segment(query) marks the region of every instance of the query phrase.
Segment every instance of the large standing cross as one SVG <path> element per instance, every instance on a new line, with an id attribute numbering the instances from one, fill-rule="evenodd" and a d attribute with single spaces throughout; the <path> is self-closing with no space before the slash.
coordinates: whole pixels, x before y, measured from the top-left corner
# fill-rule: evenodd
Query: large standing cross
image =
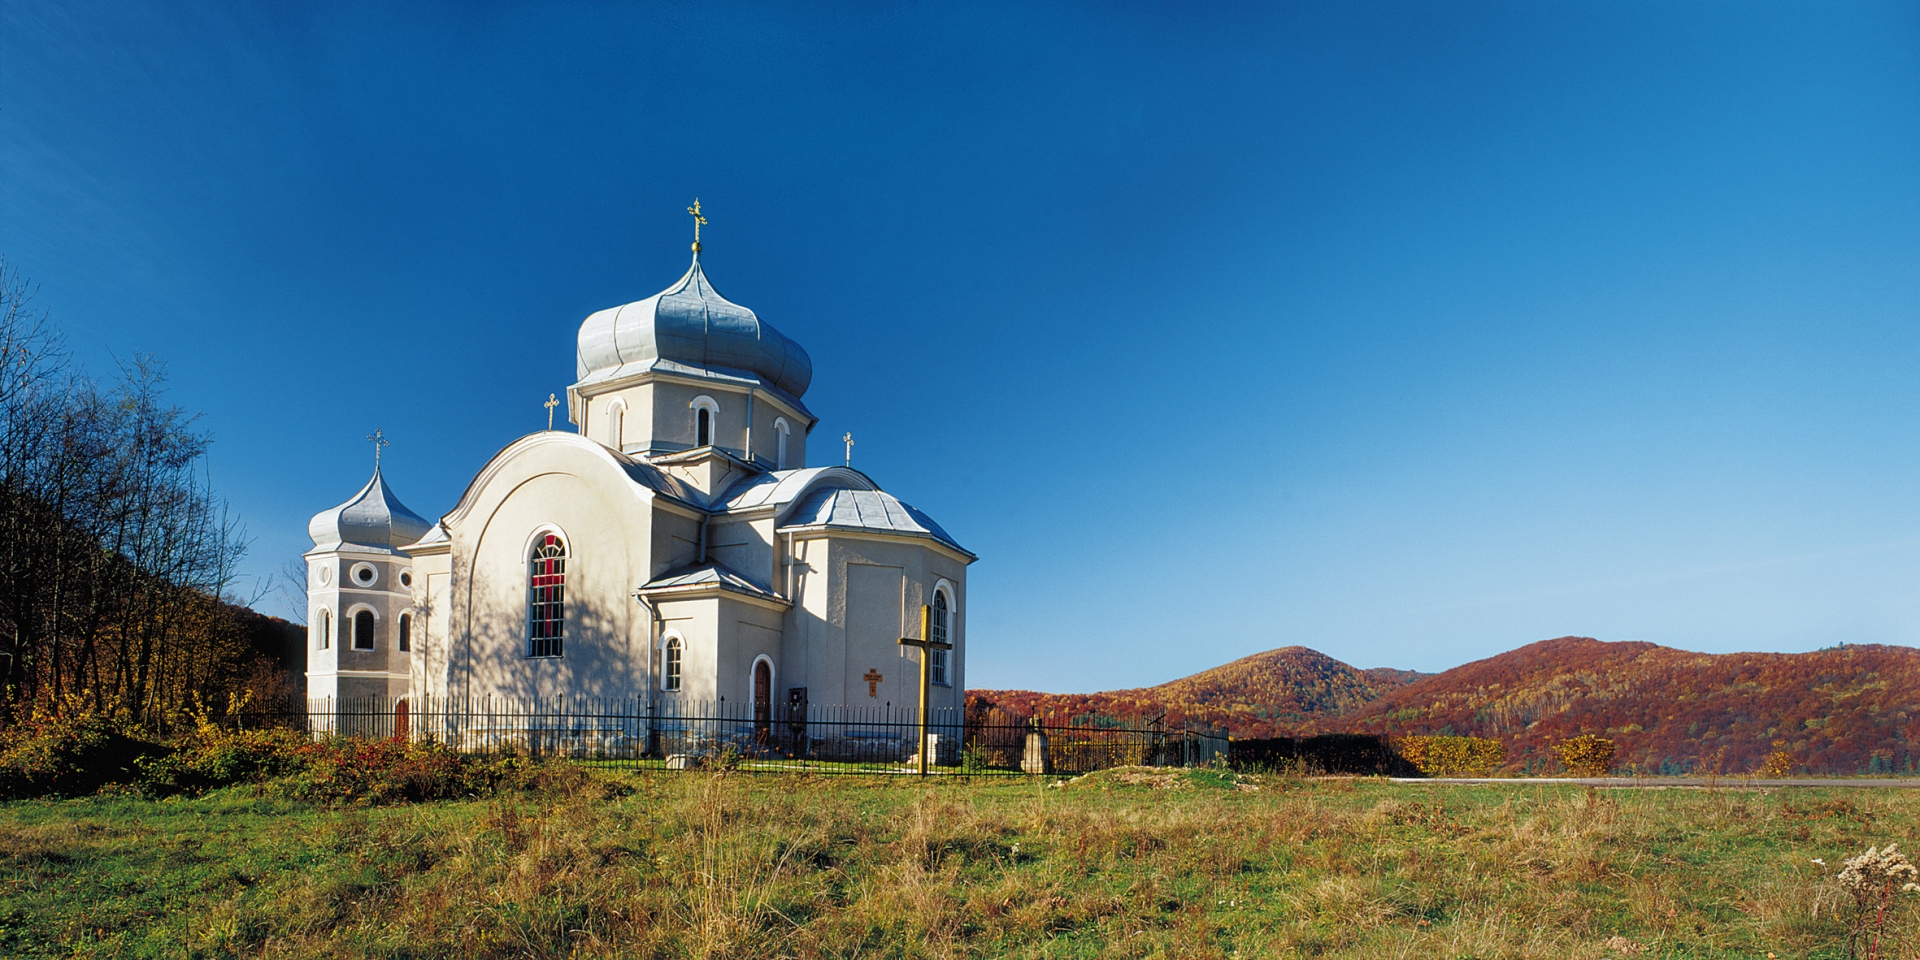
<path id="1" fill-rule="evenodd" d="M 842 437 L 846 447 L 845 458 L 845 465 L 850 467 L 851 457 L 851 449 L 855 442 L 850 432 L 848 432 Z"/>
<path id="2" fill-rule="evenodd" d="M 701 202 L 696 198 L 694 205 L 686 209 L 693 218 L 695 227 L 695 236 L 692 248 L 693 252 L 697 253 L 701 251 L 700 234 L 700 227 L 708 222 L 701 212 Z"/>
<path id="3" fill-rule="evenodd" d="M 553 421 L 554 409 L 558 406 L 559 402 L 554 394 L 550 393 L 548 400 L 542 405 L 546 407 L 548 416 L 547 427 L 548 432 L 553 429 Z"/>
<path id="4" fill-rule="evenodd" d="M 380 469 L 381 453 L 381 448 L 392 444 L 384 438 L 383 430 L 377 428 L 372 434 L 368 435 L 367 440 L 373 443 L 375 448 L 376 471 Z"/>
<path id="5" fill-rule="evenodd" d="M 883 675 L 879 673 L 876 669 L 870 668 L 862 678 L 869 684 L 869 697 L 877 697 L 877 684 L 884 679 Z"/>
<path id="6" fill-rule="evenodd" d="M 953 646 L 950 642 L 931 640 L 931 606 L 921 605 L 921 638 L 899 638 L 898 643 L 903 647 L 916 647 L 920 649 L 920 665 L 918 725 L 919 731 L 918 769 L 921 777 L 928 773 L 929 679 L 929 660 L 931 650 L 951 650 Z"/>

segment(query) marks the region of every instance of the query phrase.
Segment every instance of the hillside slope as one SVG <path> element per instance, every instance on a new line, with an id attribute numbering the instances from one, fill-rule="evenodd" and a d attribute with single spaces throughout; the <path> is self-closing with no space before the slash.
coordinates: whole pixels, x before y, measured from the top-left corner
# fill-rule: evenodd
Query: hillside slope
<path id="1" fill-rule="evenodd" d="M 1328 722 L 1428 674 L 1384 668 L 1361 670 L 1300 645 L 1258 653 L 1193 675 L 1153 687 L 1086 694 L 1051 694 L 1020 690 L 971 690 L 970 699 L 983 699 L 1015 714 L 1068 718 L 1093 714 L 1129 719 L 1148 718 L 1164 714 L 1170 728 L 1191 722 L 1226 728 L 1237 737 L 1260 737 L 1335 729 Z"/>
<path id="2" fill-rule="evenodd" d="M 1920 649 L 1865 644 L 1799 654 L 1699 654 L 1641 642 L 1604 642 L 1588 638 L 1566 637 L 1537 643 L 1449 670 L 1386 693 L 1342 720 L 1349 731 L 1394 734 L 1450 733 L 1494 737 L 1507 742 L 1510 768 L 1544 767 L 1552 742 L 1587 732 L 1616 740 L 1618 764 L 1655 772 L 1751 771 L 1780 741 L 1808 773 L 1908 772 L 1920 758 Z"/>

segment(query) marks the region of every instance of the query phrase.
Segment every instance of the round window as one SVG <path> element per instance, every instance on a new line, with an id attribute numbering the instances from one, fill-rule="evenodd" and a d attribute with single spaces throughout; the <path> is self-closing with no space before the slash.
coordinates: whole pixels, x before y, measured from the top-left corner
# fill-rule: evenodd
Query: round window
<path id="1" fill-rule="evenodd" d="M 373 583 L 376 577 L 376 571 L 370 564 L 356 564 L 352 571 L 353 580 L 357 583 L 363 585 L 369 585 Z"/>
<path id="2" fill-rule="evenodd" d="M 323 585 L 331 583 L 331 567 L 323 566 L 318 569 L 318 581 Z"/>
<path id="3" fill-rule="evenodd" d="M 412 583 L 412 578 L 410 572 L 404 571 L 399 575 L 400 583 L 404 586 L 410 587 Z"/>

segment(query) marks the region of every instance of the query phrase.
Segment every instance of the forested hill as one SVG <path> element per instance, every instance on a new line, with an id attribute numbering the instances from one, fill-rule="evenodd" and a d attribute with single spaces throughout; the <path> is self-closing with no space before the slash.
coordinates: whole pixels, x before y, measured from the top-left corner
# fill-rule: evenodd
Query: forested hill
<path id="1" fill-rule="evenodd" d="M 1859 644 L 1801 654 L 1752 653 L 1699 654 L 1641 642 L 1604 642 L 1588 638 L 1567 637 L 1536 643 L 1441 673 L 1381 696 L 1344 720 L 1351 731 L 1399 734 L 1447 733 L 1494 737 L 1507 742 L 1510 768 L 1541 766 L 1552 743 L 1584 732 L 1612 738 L 1618 746 L 1617 765 L 1657 772 L 1749 772 L 1779 743 L 1805 771 L 1815 773 L 1907 772 L 1920 760 L 1920 648 Z"/>
<path id="2" fill-rule="evenodd" d="M 1047 694 L 1028 691 L 972 691 L 972 698 L 1020 715 L 1050 716 L 1062 721 L 1094 714 L 1123 718 L 1165 717 L 1170 727 L 1190 721 L 1224 727 L 1240 738 L 1332 732 L 1474 735 L 1504 741 L 1511 770 L 1548 769 L 1551 744 L 1586 732 L 1616 741 L 1618 769 L 1657 773 L 1750 771 L 1774 749 L 1785 749 L 1804 773 L 1905 773 L 1920 767 L 1920 648 L 1860 644 L 1801 654 L 1756 653 L 1700 654 L 1651 644 L 1568 637 L 1539 642 L 1434 675 L 1380 668 L 1364 671 L 1302 646 L 1275 649 L 1155 687 L 1088 694 Z"/>
<path id="3" fill-rule="evenodd" d="M 1153 687 L 1088 694 L 1051 694 L 1020 690 L 971 690 L 969 699 L 991 703 L 1018 715 L 1052 716 L 1063 721 L 1088 713 L 1135 720 L 1164 714 L 1169 727 L 1193 722 L 1226 728 L 1238 737 L 1259 737 L 1338 729 L 1326 722 L 1360 708 L 1426 674 L 1387 668 L 1361 670 L 1300 645 L 1260 653 L 1187 677 Z"/>

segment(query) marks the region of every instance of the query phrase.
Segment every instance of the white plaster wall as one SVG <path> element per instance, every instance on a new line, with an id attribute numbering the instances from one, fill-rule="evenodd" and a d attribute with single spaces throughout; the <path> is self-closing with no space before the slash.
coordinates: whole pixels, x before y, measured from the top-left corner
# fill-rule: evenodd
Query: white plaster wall
<path id="1" fill-rule="evenodd" d="M 966 634 L 966 564 L 917 540 L 885 540 L 829 532 L 796 538 L 796 604 L 787 626 L 782 658 L 788 676 L 779 687 L 808 686 L 812 703 L 841 703 L 857 707 L 918 709 L 918 651 L 902 651 L 898 638 L 919 635 L 919 606 L 930 601 L 933 587 L 942 577 L 953 584 L 955 608 L 950 634 L 955 647 L 949 654 L 950 685 L 929 687 L 929 704 L 933 709 L 964 707 Z M 898 581 L 889 591 L 884 610 L 852 610 L 852 623 L 867 626 L 866 636 L 848 634 L 851 566 L 866 567 L 868 580 L 877 569 Z M 870 698 L 864 676 L 872 668 L 884 677 Z"/>
<path id="2" fill-rule="evenodd" d="M 456 694 L 513 696 L 632 696 L 645 689 L 648 627 L 644 611 L 630 593 L 649 577 L 652 500 L 601 453 L 569 435 L 556 434 L 515 451 L 512 447 L 483 472 L 484 483 L 448 521 L 452 544 L 449 687 Z M 567 542 L 566 619 L 561 658 L 528 657 L 527 557 L 535 531 L 554 526 Z"/>

